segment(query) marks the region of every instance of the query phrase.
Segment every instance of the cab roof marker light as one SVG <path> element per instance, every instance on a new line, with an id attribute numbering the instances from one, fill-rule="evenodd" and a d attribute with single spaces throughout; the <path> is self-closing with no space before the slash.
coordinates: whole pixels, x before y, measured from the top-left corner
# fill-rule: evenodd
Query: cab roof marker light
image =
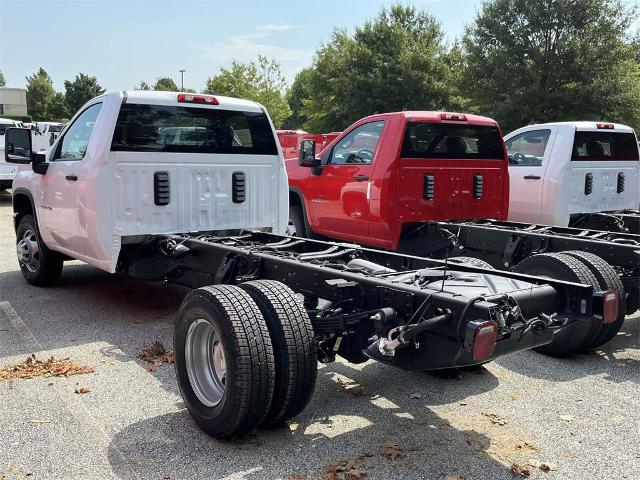
<path id="1" fill-rule="evenodd" d="M 194 103 L 198 104 L 219 105 L 217 98 L 213 96 L 208 95 L 186 94 L 182 93 L 177 95 L 177 101 L 180 103 Z"/>
<path id="2" fill-rule="evenodd" d="M 450 113 L 441 113 L 440 116 L 441 120 L 456 121 L 467 121 L 466 115 L 462 114 Z"/>
<path id="3" fill-rule="evenodd" d="M 597 123 L 596 126 L 599 129 L 614 129 L 614 125 L 611 123 Z"/>

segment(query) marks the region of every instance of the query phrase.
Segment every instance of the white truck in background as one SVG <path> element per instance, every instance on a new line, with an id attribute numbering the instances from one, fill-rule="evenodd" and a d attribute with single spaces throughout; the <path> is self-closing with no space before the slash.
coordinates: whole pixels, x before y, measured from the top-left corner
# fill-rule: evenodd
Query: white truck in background
<path id="1" fill-rule="evenodd" d="M 19 123 L 13 120 L 4 118 L 0 118 L 0 192 L 10 188 L 17 169 L 15 165 L 5 162 L 4 154 L 5 142 L 5 133 L 7 128 L 20 127 Z"/>
<path id="2" fill-rule="evenodd" d="M 598 122 L 560 122 L 526 126 L 506 135 L 505 142 L 509 158 L 510 193 L 509 221 L 617 231 L 624 230 L 639 233 L 640 216 L 638 212 L 640 201 L 640 156 L 637 137 L 633 129 L 621 124 Z"/>
<path id="3" fill-rule="evenodd" d="M 35 152 L 47 152 L 55 142 L 59 136 L 64 126 L 64 124 L 57 122 L 36 122 L 32 131 L 32 147 Z"/>

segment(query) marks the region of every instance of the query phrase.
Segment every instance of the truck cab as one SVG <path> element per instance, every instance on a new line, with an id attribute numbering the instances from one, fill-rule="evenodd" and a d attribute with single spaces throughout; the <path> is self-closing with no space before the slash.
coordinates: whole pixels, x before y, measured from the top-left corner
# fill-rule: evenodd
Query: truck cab
<path id="1" fill-rule="evenodd" d="M 640 201 L 640 164 L 637 140 L 633 129 L 621 124 L 598 122 L 561 122 L 526 126 L 504 136 L 509 158 L 510 195 L 509 217 L 511 221 L 562 226 L 584 226 L 584 220 L 604 212 L 617 212 L 637 209 Z"/>
<path id="2" fill-rule="evenodd" d="M 80 260 L 107 271 L 116 272 L 122 254 L 131 245 L 137 245 L 150 235 L 250 228 L 277 233 L 286 227 L 287 211 L 286 191 L 287 179 L 282 157 L 270 118 L 262 106 L 254 102 L 225 97 L 167 92 L 122 91 L 96 97 L 83 106 L 60 133 L 48 152 L 42 153 L 34 149 L 29 130 L 17 131 L 7 159 L 20 164 L 14 181 L 13 198 L 18 244 L 23 272 L 30 269 L 36 274 L 42 266 L 37 260 L 44 250 Z M 26 216 L 33 223 L 27 227 L 20 224 Z"/>
<path id="3" fill-rule="evenodd" d="M 363 118 L 346 129 L 321 152 L 316 165 L 309 168 L 300 165 L 298 159 L 286 159 L 290 188 L 291 225 L 297 235 L 316 234 L 396 250 L 404 232 L 425 222 L 437 220 L 494 218 L 500 220 L 506 219 L 509 199 L 507 158 L 499 127 L 494 120 L 485 117 L 456 113 L 415 111 L 380 114 Z"/>

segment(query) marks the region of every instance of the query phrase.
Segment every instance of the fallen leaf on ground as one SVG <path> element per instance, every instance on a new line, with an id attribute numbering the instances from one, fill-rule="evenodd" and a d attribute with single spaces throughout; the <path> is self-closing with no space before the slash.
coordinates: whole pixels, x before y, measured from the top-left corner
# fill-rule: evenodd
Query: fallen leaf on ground
<path id="1" fill-rule="evenodd" d="M 490 412 L 483 412 L 483 415 L 491 420 L 492 423 L 495 424 L 503 426 L 506 425 L 506 417 Z"/>
<path id="2" fill-rule="evenodd" d="M 58 376 L 68 376 L 72 375 L 94 373 L 93 369 L 66 358 L 56 360 L 52 355 L 48 360 L 44 361 L 37 359 L 35 354 L 31 354 L 24 362 L 17 364 L 4 367 L 0 370 L 0 381 L 15 378 L 21 378 L 26 379 L 41 376 L 47 377 Z"/>
<path id="3" fill-rule="evenodd" d="M 338 383 L 347 391 L 355 396 L 362 396 L 366 393 L 364 387 L 353 380 L 340 376 L 336 376 Z"/>
<path id="4" fill-rule="evenodd" d="M 554 463 L 548 462 L 542 462 L 540 466 L 539 465 L 540 470 L 547 472 L 550 471 L 557 471 L 557 467 Z"/>
<path id="5" fill-rule="evenodd" d="M 566 422 L 570 422 L 574 420 L 574 417 L 570 415 L 560 415 L 559 418 L 564 421 Z"/>
<path id="6" fill-rule="evenodd" d="M 80 386 L 82 387 L 77 387 L 74 392 L 74 393 L 79 394 L 85 394 L 90 392 L 90 390 L 88 387 Z"/>
<path id="7" fill-rule="evenodd" d="M 306 480 L 306 475 L 300 474 L 291 474 L 288 476 L 288 480 Z"/>
<path id="8" fill-rule="evenodd" d="M 42 424 L 51 423 L 51 421 L 50 420 L 42 419 L 32 419 L 28 421 L 33 424 Z"/>
<path id="9" fill-rule="evenodd" d="M 396 444 L 392 442 L 386 441 L 379 449 L 379 453 L 392 461 L 402 457 L 402 449 Z"/>
<path id="10" fill-rule="evenodd" d="M 144 345 L 138 353 L 138 358 L 139 358 L 153 365 L 148 370 L 152 372 L 151 368 L 167 364 L 174 364 L 174 354 L 172 350 L 167 350 L 161 342 L 157 341 L 145 345 Z"/>
<path id="11" fill-rule="evenodd" d="M 362 470 L 364 463 L 363 458 L 357 458 L 355 459 L 350 459 L 340 460 L 331 464 L 325 471 L 323 478 L 323 480 L 355 480 L 364 478 L 368 475 Z"/>
<path id="12" fill-rule="evenodd" d="M 511 472 L 515 475 L 526 477 L 530 476 L 531 474 L 531 468 L 529 465 L 516 463 L 514 462 L 511 466 Z"/>
<path id="13" fill-rule="evenodd" d="M 422 394 L 418 393 L 413 393 L 408 396 L 412 399 L 420 399 L 422 398 Z"/>

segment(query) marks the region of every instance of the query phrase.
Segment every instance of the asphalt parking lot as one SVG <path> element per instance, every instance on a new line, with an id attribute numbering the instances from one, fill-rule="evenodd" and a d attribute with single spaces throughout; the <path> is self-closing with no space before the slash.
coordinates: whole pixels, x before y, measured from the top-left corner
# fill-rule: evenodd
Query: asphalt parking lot
<path id="1" fill-rule="evenodd" d="M 156 340 L 171 348 L 173 318 L 185 291 L 176 287 L 133 281 L 122 276 L 112 276 L 77 262 L 66 264 L 61 285 L 46 290 L 24 283 L 15 258 L 10 195 L 0 193 L 0 367 L 20 362 L 33 352 L 40 359 L 68 357 L 93 368 L 95 373 L 62 377 L 0 380 L 0 479 L 148 478 L 153 479 L 330 479 L 334 478 L 407 479 L 511 479 L 511 463 L 552 463 L 552 472 L 531 467 L 531 479 L 640 478 L 640 316 L 630 317 L 617 337 L 600 351 L 560 361 L 530 352 L 518 353 L 474 370 L 446 376 L 398 371 L 372 362 L 354 366 L 340 362 L 321 367 L 316 392 L 309 407 L 287 428 L 259 432 L 231 442 L 215 441 L 197 429 L 183 406 L 171 364 L 152 368 L 136 356 L 143 345 Z M 84 394 L 73 393 L 80 385 L 90 390 Z"/>

